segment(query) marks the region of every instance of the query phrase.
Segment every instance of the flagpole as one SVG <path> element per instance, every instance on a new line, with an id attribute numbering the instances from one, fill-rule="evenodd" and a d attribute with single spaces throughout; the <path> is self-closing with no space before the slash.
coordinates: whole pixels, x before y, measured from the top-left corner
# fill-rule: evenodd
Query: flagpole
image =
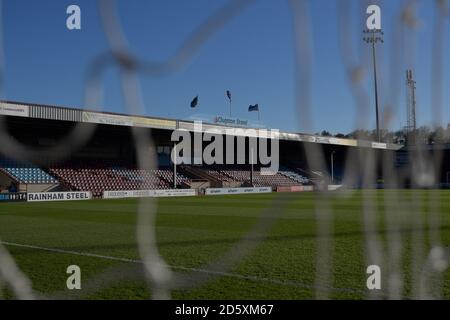
<path id="1" fill-rule="evenodd" d="M 232 105 L 231 107 L 232 103 L 232 101 L 233 100 L 229 99 L 229 103 L 230 109 L 229 107 L 230 111 L 230 119 L 232 116 L 232 110 L 231 112 L 232 109 Z"/>
<path id="2" fill-rule="evenodd" d="M 173 187 L 175 189 L 177 189 L 177 163 L 176 165 L 177 159 L 177 150 L 176 143 L 174 143 L 173 150 L 174 154 L 173 165 L 173 182 L 174 180 Z"/>
<path id="3" fill-rule="evenodd" d="M 253 162 L 253 144 L 251 147 L 251 172 L 250 181 L 251 187 L 254 187 L 253 180 L 254 171 Z"/>

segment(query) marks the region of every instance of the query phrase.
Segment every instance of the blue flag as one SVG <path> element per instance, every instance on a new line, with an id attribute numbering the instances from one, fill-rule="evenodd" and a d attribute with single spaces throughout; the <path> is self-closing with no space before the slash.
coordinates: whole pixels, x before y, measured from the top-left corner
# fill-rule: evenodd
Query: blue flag
<path id="1" fill-rule="evenodd" d="M 249 112 L 258 111 L 259 111 L 259 105 L 257 104 L 253 105 L 250 105 L 248 109 Z"/>
<path id="2" fill-rule="evenodd" d="M 231 98 L 232 100 L 231 96 L 231 93 L 228 89 L 226 92 L 226 94 L 231 103 Z"/>
<path id="3" fill-rule="evenodd" d="M 190 104 L 191 108 L 195 108 L 198 104 L 198 94 L 191 102 Z"/>

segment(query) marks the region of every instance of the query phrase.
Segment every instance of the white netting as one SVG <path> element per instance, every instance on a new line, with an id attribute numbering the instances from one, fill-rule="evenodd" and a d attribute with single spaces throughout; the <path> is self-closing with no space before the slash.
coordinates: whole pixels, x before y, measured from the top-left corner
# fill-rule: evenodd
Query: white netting
<path id="1" fill-rule="evenodd" d="M 446 269 L 449 254 L 440 241 L 440 193 L 436 191 L 426 200 L 396 189 L 402 187 L 408 178 L 396 171 L 392 153 L 386 153 L 382 162 L 382 177 L 393 190 L 383 195 L 381 203 L 384 207 L 386 226 L 386 241 L 379 236 L 376 214 L 377 200 L 372 191 L 363 189 L 363 202 L 360 209 L 362 215 L 366 265 L 380 265 L 384 273 L 386 291 L 367 291 L 367 298 L 404 298 L 404 270 L 401 258 L 407 244 L 402 234 L 405 228 L 415 230 L 410 254 L 412 291 L 408 298 L 442 298 L 443 273 Z M 170 58 L 163 62 L 144 61 L 136 59 L 128 47 L 126 35 L 117 16 L 115 1 L 99 0 L 98 7 L 110 47 L 108 51 L 100 54 L 89 66 L 85 89 L 85 106 L 101 106 L 102 77 L 107 69 L 114 67 L 120 70 L 123 94 L 129 114 L 139 114 L 144 108 L 139 77 L 153 77 L 180 72 L 205 43 L 245 9 L 250 10 L 255 0 L 230 0 L 201 24 Z M 136 229 L 140 258 L 144 268 L 144 278 L 154 299 L 170 299 L 172 290 L 195 288 L 227 273 L 259 244 L 276 221 L 280 210 L 289 200 L 281 194 L 274 198 L 272 205 L 264 210 L 258 221 L 242 239 L 219 258 L 202 267 L 203 272 L 171 269 L 159 253 L 155 232 L 156 203 L 150 198 L 140 200 Z M 382 56 L 380 63 L 381 76 L 384 90 L 381 101 L 381 128 L 390 128 L 395 115 L 404 111 L 404 103 L 400 95 L 405 70 L 416 66 L 417 8 L 421 1 L 405 0 L 394 17 L 390 48 L 390 54 Z M 363 14 L 370 1 L 338 0 L 337 5 L 338 25 L 335 32 L 340 44 L 341 60 L 346 69 L 348 86 L 355 100 L 355 128 L 373 127 L 366 116 L 373 108 L 366 85 L 371 79 L 370 52 L 362 41 L 362 35 L 355 37 L 355 28 L 362 31 L 363 22 L 355 23 L 354 14 Z M 311 132 L 313 127 L 312 83 L 314 50 L 312 44 L 315 35 L 311 21 L 310 2 L 303 0 L 290 0 L 289 4 L 292 14 L 294 32 L 296 104 L 300 132 Z M 316 280 L 313 286 L 317 298 L 327 298 L 337 289 L 333 287 L 333 207 L 328 193 L 318 193 L 315 204 L 316 228 Z M 30 149 L 12 138 L 6 131 L 4 117 L 0 117 L 0 151 L 14 159 L 38 162 L 43 158 L 55 160 L 69 158 L 73 152 L 84 145 L 93 134 L 96 126 L 79 124 L 57 146 L 45 151 Z M 432 113 L 435 124 L 440 124 L 443 112 L 443 76 L 445 21 L 448 15 L 448 2 L 434 0 L 432 63 Z M 63 293 L 48 297 L 33 292 L 31 283 L 19 269 L 5 247 L 0 243 L 0 287 L 7 285 L 17 299 L 65 297 Z M 345 171 L 344 183 L 348 185 L 360 184 L 365 188 L 377 183 L 376 164 L 372 153 L 355 150 L 347 158 L 346 167 L 355 169 Z M 419 147 L 414 153 L 410 153 L 414 187 L 421 187 L 436 179 L 436 170 L 430 170 L 430 165 L 439 168 L 443 156 L 441 151 L 431 155 Z M 120 279 L 142 277 L 140 265 L 130 264 L 105 271 L 90 283 L 84 284 L 80 299 L 114 283 L 120 273 Z M 145 129 L 133 128 L 133 135 L 137 148 L 137 158 L 140 169 L 153 169 L 156 163 L 153 142 Z M 324 150 L 318 145 L 306 144 L 306 161 L 313 167 L 323 172 L 327 172 Z M 7 63 L 2 53 L 4 43 L 0 47 L 0 69 Z M 424 211 L 429 212 L 427 220 L 421 219 Z M 342 197 L 348 196 L 348 192 L 342 192 Z M 430 243 L 425 245 L 425 235 Z"/>

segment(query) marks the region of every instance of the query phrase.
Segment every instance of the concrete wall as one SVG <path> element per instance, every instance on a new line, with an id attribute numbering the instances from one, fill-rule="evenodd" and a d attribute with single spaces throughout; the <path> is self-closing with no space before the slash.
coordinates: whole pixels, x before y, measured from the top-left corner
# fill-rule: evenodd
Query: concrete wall
<path id="1" fill-rule="evenodd" d="M 30 193 L 42 192 L 46 192 L 53 188 L 57 186 L 56 184 L 29 184 L 27 185 L 26 186 L 26 191 Z"/>
<path id="2" fill-rule="evenodd" d="M 8 188 L 13 180 L 8 175 L 1 171 L 0 172 L 0 191 L 4 191 L 3 190 Z"/>

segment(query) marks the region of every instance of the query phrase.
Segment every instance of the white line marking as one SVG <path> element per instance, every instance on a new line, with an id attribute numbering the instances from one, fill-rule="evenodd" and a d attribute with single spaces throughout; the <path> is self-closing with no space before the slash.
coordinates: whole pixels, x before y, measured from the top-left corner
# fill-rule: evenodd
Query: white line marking
<path id="1" fill-rule="evenodd" d="M 286 280 L 286 281 L 268 278 L 264 278 L 248 275 L 243 275 L 232 273 L 208 270 L 196 268 L 192 268 L 180 266 L 173 266 L 169 265 L 170 268 L 186 271 L 203 273 L 249 281 L 270 283 L 280 285 L 291 286 L 309 289 L 315 289 L 316 285 L 307 284 L 295 281 Z M 116 261 L 128 263 L 143 264 L 142 260 L 117 257 L 102 255 L 92 253 L 80 252 L 54 248 L 49 248 L 32 245 L 15 243 L 4 241 L 0 241 L 0 244 L 7 246 L 19 247 L 57 253 L 81 256 Z M 336 288 L 331 286 L 327 286 L 327 289 L 342 292 L 365 294 L 364 290 L 349 288 Z"/>
<path id="2" fill-rule="evenodd" d="M 102 259 L 117 261 L 132 263 L 138 263 L 142 264 L 143 262 L 139 260 L 124 258 L 108 256 L 82 252 L 72 251 L 61 249 L 53 248 L 49 248 L 31 245 L 14 243 L 10 242 L 2 241 L 0 241 L 0 244 L 17 247 L 33 249 L 50 252 L 66 254 L 97 258 Z"/>

